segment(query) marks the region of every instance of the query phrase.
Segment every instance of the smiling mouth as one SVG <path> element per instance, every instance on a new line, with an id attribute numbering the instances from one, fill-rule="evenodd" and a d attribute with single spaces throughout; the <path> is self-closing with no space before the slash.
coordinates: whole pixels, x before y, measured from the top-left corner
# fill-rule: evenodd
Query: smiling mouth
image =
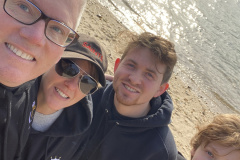
<path id="1" fill-rule="evenodd" d="M 28 53 L 25 53 L 22 51 L 16 48 L 12 45 L 8 43 L 6 44 L 9 49 L 14 53 L 16 53 L 14 54 L 26 60 L 33 61 L 34 60 L 34 56 L 33 58 L 32 56 L 27 54 Z"/>
<path id="2" fill-rule="evenodd" d="M 129 91 L 134 93 L 138 93 L 138 91 L 128 86 L 129 85 L 124 84 L 124 87 Z"/>
<path id="3" fill-rule="evenodd" d="M 55 87 L 55 89 L 61 97 L 65 98 L 66 99 L 70 98 L 60 90 L 59 89 Z"/>

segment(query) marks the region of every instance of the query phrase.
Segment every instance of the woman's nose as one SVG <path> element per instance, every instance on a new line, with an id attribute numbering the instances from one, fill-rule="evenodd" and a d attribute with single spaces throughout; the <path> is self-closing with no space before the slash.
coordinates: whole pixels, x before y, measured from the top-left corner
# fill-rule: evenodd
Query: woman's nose
<path id="1" fill-rule="evenodd" d="M 65 84 L 70 90 L 74 90 L 79 88 L 79 76 L 76 77 L 67 79 L 65 82 Z"/>

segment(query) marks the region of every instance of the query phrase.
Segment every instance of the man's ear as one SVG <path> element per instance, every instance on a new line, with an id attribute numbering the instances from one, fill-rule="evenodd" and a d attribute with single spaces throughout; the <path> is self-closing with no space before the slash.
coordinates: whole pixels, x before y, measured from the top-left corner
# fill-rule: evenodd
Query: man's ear
<path id="1" fill-rule="evenodd" d="M 114 69 L 114 74 L 119 65 L 121 60 L 119 59 L 121 58 L 117 58 L 115 62 Z"/>
<path id="2" fill-rule="evenodd" d="M 169 87 L 169 83 L 165 83 L 161 85 L 159 89 L 155 94 L 154 97 L 157 97 L 163 94 Z"/>

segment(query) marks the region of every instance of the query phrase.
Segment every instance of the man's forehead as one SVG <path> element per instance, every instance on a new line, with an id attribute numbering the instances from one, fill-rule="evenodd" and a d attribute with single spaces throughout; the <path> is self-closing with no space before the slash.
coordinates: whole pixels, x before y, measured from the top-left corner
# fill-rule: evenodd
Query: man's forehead
<path id="1" fill-rule="evenodd" d="M 150 50 L 146 48 L 143 48 L 149 51 L 148 56 L 136 56 L 138 53 L 139 48 L 140 50 L 143 49 L 142 47 L 138 48 L 138 47 L 133 49 L 128 52 L 123 60 L 126 59 L 124 60 L 137 64 L 135 65 L 144 66 L 145 68 L 145 70 L 162 74 L 165 72 L 166 66 L 166 65 L 160 62 L 158 58 L 158 57 L 153 54 L 152 54 Z"/>
<path id="2" fill-rule="evenodd" d="M 165 69 L 165 65 L 163 64 L 161 64 L 155 61 L 154 63 L 154 61 L 150 64 L 144 64 L 140 62 L 139 62 L 135 59 L 130 57 L 125 59 L 127 61 L 125 62 L 130 62 L 143 69 L 148 72 L 150 72 L 156 74 L 164 74 Z"/>
<path id="3" fill-rule="evenodd" d="M 74 12 L 76 12 L 78 6 L 75 6 L 74 8 L 74 4 L 71 2 L 74 0 L 67 0 L 69 1 L 63 0 L 29 0 L 34 4 L 45 14 L 49 17 L 57 20 L 64 23 L 65 24 L 72 28 L 75 24 L 77 19 L 75 15 L 74 17 Z M 75 0 L 78 1 L 80 0 Z"/>

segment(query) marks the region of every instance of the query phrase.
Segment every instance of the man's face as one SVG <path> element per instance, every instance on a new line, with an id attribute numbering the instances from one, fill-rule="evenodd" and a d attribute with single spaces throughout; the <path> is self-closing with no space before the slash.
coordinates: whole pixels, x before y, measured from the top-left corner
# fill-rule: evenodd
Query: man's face
<path id="1" fill-rule="evenodd" d="M 138 105 L 147 105 L 152 98 L 160 95 L 162 90 L 164 89 L 161 84 L 166 67 L 165 65 L 158 63 L 156 64 L 156 59 L 152 54 L 149 49 L 145 48 L 136 48 L 129 51 L 125 57 L 119 65 L 114 75 L 113 85 L 115 92 L 115 99 L 117 102 L 127 106 Z"/>
<path id="2" fill-rule="evenodd" d="M 196 151 L 192 151 L 192 156 L 193 156 L 192 160 L 239 160 L 240 154 L 240 149 L 237 150 L 236 148 L 232 147 L 225 147 L 216 143 L 212 142 L 213 143 L 210 143 L 205 147 L 202 145 L 198 147 Z"/>
<path id="3" fill-rule="evenodd" d="M 64 48 L 57 45 L 47 39 L 44 33 L 45 25 L 45 21 L 41 20 L 31 25 L 25 25 L 19 22 L 8 15 L 3 9 L 3 0 L 1 0 L 0 5 L 0 20 L 1 18 L 0 28 L 0 83 L 10 87 L 14 87 L 20 85 L 25 82 L 35 78 L 47 71 L 52 66 L 59 60 L 64 50 Z M 43 13 L 49 17 L 57 20 L 64 23 L 71 28 L 76 29 L 79 13 L 82 8 L 78 6 L 81 0 L 50 0 L 32 0 L 31 2 L 37 6 Z"/>

